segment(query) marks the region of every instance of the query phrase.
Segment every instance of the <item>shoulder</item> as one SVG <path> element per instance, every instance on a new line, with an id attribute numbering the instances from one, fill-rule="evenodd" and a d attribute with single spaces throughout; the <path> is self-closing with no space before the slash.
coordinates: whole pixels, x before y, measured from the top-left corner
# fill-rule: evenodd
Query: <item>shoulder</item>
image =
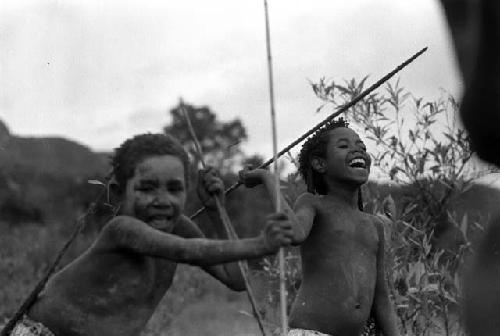
<path id="1" fill-rule="evenodd" d="M 116 216 L 108 222 L 104 226 L 101 231 L 101 236 L 112 235 L 120 234 L 137 230 L 147 224 L 133 217 L 127 216 Z"/>
<path id="2" fill-rule="evenodd" d="M 116 216 L 105 224 L 101 231 L 97 240 L 97 246 L 116 246 L 121 245 L 122 242 L 134 235 L 137 235 L 139 231 L 140 233 L 141 227 L 145 224 L 132 217 L 126 216 Z"/>
<path id="3" fill-rule="evenodd" d="M 142 222 L 132 217 L 128 216 L 116 216 L 106 223 L 101 232 L 101 234 L 109 234 L 118 232 L 131 230 L 135 228 L 140 226 Z"/>
<path id="4" fill-rule="evenodd" d="M 319 197 L 318 196 L 308 192 L 302 194 L 296 199 L 295 204 L 295 208 L 310 207 L 315 207 L 318 201 L 319 201 Z"/>

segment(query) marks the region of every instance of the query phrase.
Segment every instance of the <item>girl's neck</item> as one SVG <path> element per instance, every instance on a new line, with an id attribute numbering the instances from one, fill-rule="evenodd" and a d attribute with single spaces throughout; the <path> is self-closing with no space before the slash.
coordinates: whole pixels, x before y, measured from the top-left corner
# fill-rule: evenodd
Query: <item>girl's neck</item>
<path id="1" fill-rule="evenodd" d="M 358 201 L 360 186 L 344 183 L 336 181 L 328 181 L 328 191 L 327 195 L 337 201 L 344 203 L 348 206 L 354 209 L 358 209 Z"/>

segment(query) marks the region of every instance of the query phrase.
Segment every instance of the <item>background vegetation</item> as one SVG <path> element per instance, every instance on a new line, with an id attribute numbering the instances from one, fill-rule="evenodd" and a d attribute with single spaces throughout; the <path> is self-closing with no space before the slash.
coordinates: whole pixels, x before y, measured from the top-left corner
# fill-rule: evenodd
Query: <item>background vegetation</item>
<path id="1" fill-rule="evenodd" d="M 373 94 L 347 113 L 346 117 L 369 145 L 373 159 L 373 173 L 378 179 L 367 184 L 363 189 L 366 211 L 384 216 L 388 235 L 391 239 L 387 242 L 390 267 L 388 276 L 402 329 L 410 335 L 462 335 L 463 329 L 460 321 L 461 293 L 461 275 L 489 216 L 494 210 L 500 191 L 473 182 L 478 177 L 491 169 L 475 162 L 465 133 L 455 119 L 457 102 L 445 93 L 435 102 L 412 96 L 396 82 L 386 86 L 380 93 Z M 0 120 L 0 285 L 0 322 L 11 315 L 40 277 L 73 229 L 75 220 L 95 198 L 101 187 L 87 183 L 89 179 L 102 180 L 108 170 L 107 153 L 94 153 L 85 147 L 66 139 L 22 138 L 12 134 Z M 152 335 L 257 335 L 258 331 L 244 294 L 233 293 L 194 267 L 181 266 L 177 274 L 173 286 L 162 302 L 143 334 Z M 208 159 L 221 170 L 227 186 L 236 180 L 236 170 L 247 162 L 256 163 L 263 162 L 261 157 L 244 153 L 238 145 L 248 137 L 240 120 L 220 121 L 210 108 L 185 104 Z M 240 237 L 256 235 L 260 231 L 264 216 L 272 209 L 262 189 L 245 190 L 241 188 L 228 197 L 228 210 Z M 251 262 L 253 284 L 270 330 L 277 326 L 277 280 L 276 261 L 272 258 Z M 323 101 L 317 113 L 343 105 L 362 90 L 366 78 L 360 81 L 352 80 L 340 84 L 322 79 L 312 85 L 313 92 Z M 106 206 L 100 206 L 97 213 L 88 220 L 86 229 L 70 250 L 63 263 L 67 263 L 88 247 L 110 214 Z M 296 248 L 287 251 L 289 303 L 300 285 L 300 258 Z M 192 153 L 192 144 L 178 105 L 170 111 L 171 121 L 164 129 L 176 135 Z M 283 189 L 291 203 L 305 189 L 297 173 L 292 173 L 283 180 Z M 193 192 L 186 213 L 191 213 L 200 206 Z"/>

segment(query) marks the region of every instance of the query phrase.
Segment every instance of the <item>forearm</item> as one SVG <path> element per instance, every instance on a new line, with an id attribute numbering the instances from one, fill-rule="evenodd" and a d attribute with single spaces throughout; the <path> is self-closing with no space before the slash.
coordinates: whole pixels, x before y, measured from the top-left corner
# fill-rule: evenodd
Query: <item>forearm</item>
<path id="1" fill-rule="evenodd" d="M 201 238 L 185 239 L 178 238 L 180 240 L 172 244 L 166 244 L 160 240 L 156 241 L 151 244 L 142 247 L 142 252 L 154 256 L 165 258 L 173 261 L 191 264 L 201 266 L 205 266 L 232 262 L 244 259 L 256 258 L 270 253 L 259 238 L 254 238 L 235 241 L 225 240 L 209 240 Z"/>
<path id="2" fill-rule="evenodd" d="M 113 235 L 112 239 L 115 241 L 118 247 L 130 249 L 138 253 L 167 259 L 176 262 L 187 263 L 200 266 L 205 266 L 231 262 L 244 259 L 256 258 L 273 252 L 266 245 L 262 237 L 246 239 L 236 241 L 224 240 L 213 240 L 202 238 L 196 238 L 186 239 L 171 234 L 160 232 L 135 219 L 129 218 L 117 220 L 109 229 Z"/>

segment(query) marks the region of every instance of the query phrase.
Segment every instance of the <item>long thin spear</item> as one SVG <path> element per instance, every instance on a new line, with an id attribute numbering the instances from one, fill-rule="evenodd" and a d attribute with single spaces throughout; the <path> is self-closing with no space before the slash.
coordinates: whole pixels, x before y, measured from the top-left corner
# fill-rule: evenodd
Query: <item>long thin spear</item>
<path id="1" fill-rule="evenodd" d="M 422 54 L 427 51 L 428 47 L 425 47 L 402 63 L 393 70 L 381 78 L 376 82 L 357 96 L 351 101 L 337 108 L 335 112 L 334 112 L 322 121 L 301 136 L 276 154 L 278 158 L 290 151 L 293 148 L 326 124 L 330 122 L 339 115 L 345 112 L 367 96 L 391 78 L 400 71 L 411 63 Z M 225 190 L 226 195 L 241 186 L 241 182 L 237 182 Z M 275 156 L 262 164 L 258 168 L 265 168 L 275 161 Z M 191 215 L 191 218 L 195 218 L 203 212 L 205 208 L 201 208 Z"/>
<path id="2" fill-rule="evenodd" d="M 263 324 L 263 319 L 258 309 L 257 303 L 248 275 L 249 272 L 247 263 L 243 261 L 239 261 L 238 263 L 240 271 L 244 280 L 248 297 L 251 304 L 254 315 L 258 323 L 261 332 L 263 336 L 267 336 Z M 238 238 L 237 234 L 232 225 L 228 214 L 225 208 L 222 204 L 218 196 L 214 195 L 215 204 L 222 222 L 224 226 L 226 233 L 231 240 L 237 240 Z M 199 142 L 191 122 L 187 111 L 184 107 L 183 101 L 181 101 L 180 108 L 185 117 L 188 127 L 190 133 L 194 143 L 196 152 L 204 169 L 207 166 L 204 159 L 202 150 Z"/>
<path id="3" fill-rule="evenodd" d="M 276 202 L 275 211 L 280 213 L 280 181 L 278 167 L 277 131 L 276 124 L 276 119 L 274 95 L 273 74 L 271 48 L 269 17 L 267 0 L 264 0 L 265 21 L 266 35 L 266 46 L 267 54 L 268 74 L 270 107 L 272 131 L 273 154 L 275 181 L 276 188 L 275 192 Z M 278 254 L 279 261 L 280 289 L 280 310 L 282 334 L 283 336 L 287 336 L 288 332 L 287 303 L 287 298 L 285 272 L 285 261 L 284 248 L 280 248 Z"/>

